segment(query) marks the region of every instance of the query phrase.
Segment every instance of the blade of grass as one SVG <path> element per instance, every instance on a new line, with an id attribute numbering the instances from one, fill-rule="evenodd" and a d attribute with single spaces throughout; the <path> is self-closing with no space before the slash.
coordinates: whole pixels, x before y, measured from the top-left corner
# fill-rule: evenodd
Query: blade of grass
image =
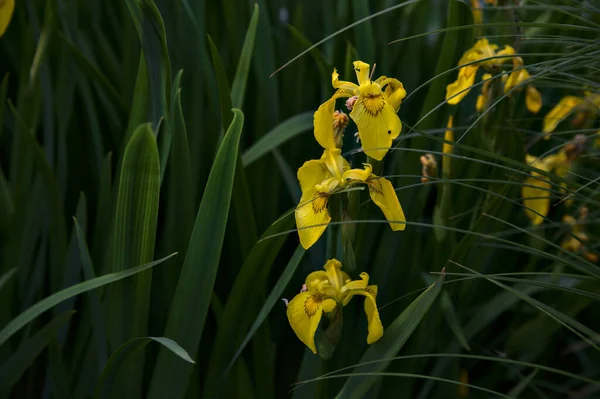
<path id="1" fill-rule="evenodd" d="M 251 60 L 259 17 L 259 7 L 258 3 L 254 3 L 252 16 L 247 30 L 238 64 L 231 88 L 231 99 L 233 107 L 240 109 L 243 108 L 244 99 L 247 83 Z"/>
<path id="2" fill-rule="evenodd" d="M 242 111 L 234 109 L 234 118 L 216 156 L 198 212 L 196 220 L 169 315 L 165 335 L 175 340 L 189 353 L 196 353 L 199 345 L 214 286 L 229 212 L 235 167 L 238 156 L 238 149 L 244 118 Z M 148 395 L 149 399 L 169 397 L 175 399 L 183 397 L 188 383 L 191 367 L 180 362 L 164 349 L 160 349 Z"/>

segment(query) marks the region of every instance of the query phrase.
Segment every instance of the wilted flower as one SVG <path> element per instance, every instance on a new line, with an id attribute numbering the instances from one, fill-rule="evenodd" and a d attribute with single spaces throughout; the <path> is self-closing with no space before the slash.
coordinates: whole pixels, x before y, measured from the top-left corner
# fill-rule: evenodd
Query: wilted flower
<path id="1" fill-rule="evenodd" d="M 376 303 L 377 285 L 368 285 L 370 276 L 366 273 L 360 273 L 360 280 L 351 281 L 350 276 L 341 270 L 342 264 L 337 259 L 329 259 L 324 267 L 325 271 L 316 271 L 309 274 L 305 282 L 306 290 L 299 293 L 288 303 L 287 312 L 289 323 L 299 339 L 316 354 L 317 350 L 315 343 L 315 334 L 324 313 L 330 315 L 336 312 L 341 312 L 341 307 L 346 306 L 355 295 L 361 295 L 365 297 L 365 303 L 364 307 L 368 322 L 367 344 L 371 344 L 380 339 L 383 334 L 383 329 Z"/>
<path id="2" fill-rule="evenodd" d="M 432 154 L 428 153 L 421 156 L 420 159 L 422 166 L 422 173 L 421 182 L 427 182 L 431 178 L 438 178 L 438 169 L 437 162 L 435 158 Z"/>
<path id="3" fill-rule="evenodd" d="M 333 117 L 333 131 L 335 144 L 337 148 L 341 148 L 343 144 L 344 131 L 349 122 L 348 116 L 344 112 L 335 110 Z"/>
<path id="4" fill-rule="evenodd" d="M 370 65 L 358 60 L 353 63 L 359 85 L 339 80 L 339 76 L 335 68 L 332 77 L 332 84 L 334 88 L 338 89 L 330 99 L 321 105 L 314 115 L 314 134 L 316 139 L 323 148 L 328 149 L 335 148 L 331 123 L 331 119 L 335 106 L 335 101 L 339 98 L 356 98 L 356 100 L 345 102 L 350 111 L 350 117 L 357 124 L 358 132 L 365 154 L 377 160 L 382 160 L 389 149 L 393 141 L 400 133 L 402 126 L 401 121 L 397 115 L 402 99 L 407 95 L 402 83 L 396 79 L 382 76 L 372 82 L 370 75 Z"/>

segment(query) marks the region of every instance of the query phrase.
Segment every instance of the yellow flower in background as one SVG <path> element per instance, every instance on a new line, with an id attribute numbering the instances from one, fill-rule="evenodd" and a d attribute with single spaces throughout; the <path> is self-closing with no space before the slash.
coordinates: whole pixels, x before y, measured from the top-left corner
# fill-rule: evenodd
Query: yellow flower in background
<path id="1" fill-rule="evenodd" d="M 537 172 L 532 171 L 529 177 L 526 178 L 522 187 L 522 197 L 526 213 L 534 225 L 541 224 L 548 214 L 550 207 L 550 194 L 551 186 L 549 178 Z M 539 158 L 531 155 L 526 155 L 526 162 L 531 166 L 549 173 L 552 172 L 556 175 L 562 178 L 567 176 L 572 162 L 580 155 L 581 151 L 575 155 L 569 152 L 571 147 L 569 143 L 562 148 L 557 154 L 549 155 L 543 158 Z M 565 188 L 565 184 L 561 184 L 563 193 Z"/>
<path id="2" fill-rule="evenodd" d="M 323 315 L 334 312 L 339 307 L 346 306 L 355 295 L 361 295 L 365 297 L 364 307 L 368 321 L 368 328 L 367 343 L 371 344 L 380 339 L 383 334 L 383 329 L 376 303 L 377 285 L 368 285 L 370 276 L 366 273 L 360 273 L 360 280 L 352 281 L 348 275 L 341 270 L 342 265 L 337 259 L 330 259 L 324 266 L 324 271 L 314 271 L 307 276 L 303 290 L 290 301 L 287 306 L 287 314 L 290 325 L 300 340 L 311 349 L 312 353 L 317 353 L 314 337 Z"/>
<path id="3" fill-rule="evenodd" d="M 493 71 L 508 61 L 515 52 L 511 46 L 506 45 L 503 50 L 496 52 L 498 46 L 494 44 L 490 44 L 487 39 L 481 39 L 476 42 L 474 46 L 465 52 L 459 61 L 458 65 L 466 65 L 459 69 L 457 80 L 446 87 L 446 98 L 448 104 L 455 105 L 459 103 L 469 92 L 475 80 L 476 74 L 480 66 L 489 71 Z M 503 57 L 488 59 L 489 58 L 504 55 L 508 57 Z"/>
<path id="4" fill-rule="evenodd" d="M 584 97 L 570 96 L 563 97 L 555 107 L 544 117 L 543 126 L 543 132 L 546 133 L 545 139 L 549 139 L 550 135 L 562 121 L 568 117 L 573 112 L 578 112 L 578 119 L 583 120 L 587 118 L 594 118 L 598 115 L 600 108 L 600 94 L 585 92 Z"/>
<path id="5" fill-rule="evenodd" d="M 15 4 L 15 0 L 0 0 L 0 37 L 2 37 L 7 29 L 12 17 L 14 10 Z"/>
<path id="6" fill-rule="evenodd" d="M 588 214 L 588 208 L 585 206 L 581 206 L 578 221 L 570 215 L 565 215 L 563 218 L 563 222 L 569 227 L 571 234 L 565 236 L 561 243 L 561 247 L 568 251 L 581 254 L 585 258 L 591 262 L 597 263 L 599 256 L 587 249 L 587 245 L 589 238 L 586 232 L 586 221 Z"/>
<path id="7" fill-rule="evenodd" d="M 382 76 L 372 82 L 370 75 L 370 65 L 357 60 L 353 64 L 356 73 L 358 84 L 339 80 L 339 75 L 335 69 L 332 75 L 332 84 L 337 90 L 331 98 L 320 106 L 314 115 L 314 135 L 319 144 L 325 149 L 332 149 L 336 147 L 331 119 L 335 108 L 335 101 L 340 98 L 352 98 L 347 103 L 351 118 L 356 124 L 358 128 L 358 134 L 364 151 L 368 156 L 381 161 L 391 146 L 394 139 L 398 137 L 401 131 L 402 125 L 397 113 L 406 92 L 401 82 L 396 79 Z"/>
<path id="8" fill-rule="evenodd" d="M 444 157 L 443 155 L 442 162 L 443 172 L 445 176 L 448 176 L 450 172 L 451 158 L 448 154 L 452 154 L 453 145 L 447 143 L 443 143 L 443 151 Z M 454 142 L 453 120 L 453 116 L 450 114 L 447 125 L 447 129 L 445 132 L 444 139 L 447 141 Z"/>
<path id="9" fill-rule="evenodd" d="M 514 67 L 512 72 L 509 76 L 504 86 L 504 93 L 508 94 L 511 89 L 517 87 L 517 90 L 521 90 L 518 86 L 523 84 L 531 79 L 531 75 L 529 73 L 524 67 L 524 63 L 522 57 L 513 57 L 513 63 Z M 538 90 L 532 84 L 527 84 L 526 99 L 526 105 L 529 111 L 535 114 L 538 113 L 542 106 L 542 97 Z"/>
<path id="10" fill-rule="evenodd" d="M 297 175 L 302 191 L 302 196 L 295 212 L 296 223 L 301 245 L 306 249 L 310 248 L 321 236 L 331 220 L 327 207 L 329 197 L 337 191 L 356 184 L 367 184 L 371 199 L 383 212 L 393 231 L 405 230 L 405 217 L 395 191 L 390 181 L 371 173 L 371 165 L 365 164 L 365 169 L 351 169 L 348 163 L 341 155 L 341 149 L 326 149 L 319 160 L 310 160 L 304 163 L 299 169 Z"/>

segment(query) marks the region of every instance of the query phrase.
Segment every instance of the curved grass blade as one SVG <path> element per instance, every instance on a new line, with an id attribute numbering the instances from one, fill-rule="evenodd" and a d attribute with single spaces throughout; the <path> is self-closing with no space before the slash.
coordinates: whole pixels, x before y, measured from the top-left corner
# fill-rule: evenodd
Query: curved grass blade
<path id="1" fill-rule="evenodd" d="M 40 301 L 23 312 L 8 323 L 0 332 L 0 345 L 4 344 L 8 339 L 23 327 L 47 310 L 67 299 L 80 294 L 91 290 L 123 279 L 149 269 L 165 261 L 175 255 L 175 253 L 158 260 L 132 268 L 118 272 L 109 274 L 83 282 L 62 290 Z"/>
<path id="2" fill-rule="evenodd" d="M 4 362 L 0 368 L 0 381 L 2 381 L 0 388 L 0 395 L 7 398 L 10 390 L 35 359 L 56 336 L 59 330 L 73 315 L 76 311 L 70 310 L 56 317 L 32 336 L 20 344 L 18 349 Z"/>
<path id="3" fill-rule="evenodd" d="M 0 277 L 0 289 L 2 289 L 2 288 L 13 276 L 15 274 L 16 268 L 12 268 L 6 272 L 1 276 Z"/>
<path id="4" fill-rule="evenodd" d="M 243 112 L 233 108 L 234 118 L 222 142 L 214 162 L 197 215 L 168 319 L 165 335 L 175 340 L 189 353 L 193 354 L 197 352 L 209 307 L 220 258 L 230 205 L 239 144 L 244 119 Z M 168 350 L 161 348 L 154 371 L 148 396 L 150 399 L 169 397 L 175 399 L 182 398 L 185 393 L 191 371 L 191 367 L 178 361 Z"/>
<path id="5" fill-rule="evenodd" d="M 231 99 L 233 107 L 240 109 L 243 108 L 244 99 L 248 77 L 256 33 L 259 16 L 259 7 L 258 3 L 255 3 L 252 15 L 245 38 L 235 75 L 232 83 L 231 92 Z"/>
<path id="6" fill-rule="evenodd" d="M 221 119 L 223 130 L 231 123 L 231 114 L 230 112 L 232 105 L 229 85 L 223 64 L 217 48 L 214 43 L 210 35 L 206 34 L 209 44 L 213 66 L 215 72 L 218 90 L 220 110 L 221 110 Z"/>
<path id="7" fill-rule="evenodd" d="M 282 122 L 267 133 L 246 150 L 242 156 L 242 161 L 245 168 L 259 159 L 263 156 L 277 148 L 284 143 L 302 133 L 312 129 L 313 123 L 313 112 L 306 112 L 294 116 Z"/>
<path id="8" fill-rule="evenodd" d="M 127 358 L 135 357 L 136 354 L 140 352 L 151 342 L 156 342 L 160 344 L 165 348 L 181 359 L 191 364 L 195 364 L 187 352 L 173 340 L 163 337 L 139 337 L 130 340 L 124 343 L 111 355 L 103 369 L 95 389 L 94 394 L 95 399 L 110 398 L 110 385 L 115 378 L 122 365 L 126 362 Z"/>
<path id="9" fill-rule="evenodd" d="M 383 336 L 380 340 L 369 347 L 362 357 L 361 362 L 365 363 L 377 360 L 388 358 L 399 352 L 425 315 L 439 294 L 443 285 L 445 275 L 443 271 L 437 281 L 411 303 L 394 321 L 385 331 Z M 372 385 L 376 382 L 376 378 L 365 378 L 363 374 L 372 374 L 379 373 L 385 369 L 390 362 L 383 361 L 360 366 L 355 368 L 336 398 L 340 398 L 353 397 L 360 398 L 369 391 Z M 355 373 L 360 375 L 353 376 Z"/>

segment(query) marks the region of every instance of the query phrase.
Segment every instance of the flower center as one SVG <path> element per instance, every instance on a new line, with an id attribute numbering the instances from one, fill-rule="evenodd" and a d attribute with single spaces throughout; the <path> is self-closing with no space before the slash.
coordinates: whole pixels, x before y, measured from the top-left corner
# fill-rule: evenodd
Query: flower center
<path id="1" fill-rule="evenodd" d="M 315 315 L 317 312 L 320 306 L 323 299 L 323 296 L 320 294 L 315 294 L 308 297 L 307 298 L 304 303 L 304 310 L 306 314 L 309 318 Z"/>
<path id="2" fill-rule="evenodd" d="M 326 210 L 327 202 L 329 195 L 318 193 L 320 194 L 316 194 L 314 198 L 313 197 L 312 205 L 314 213 L 319 213 L 325 210 Z"/>

